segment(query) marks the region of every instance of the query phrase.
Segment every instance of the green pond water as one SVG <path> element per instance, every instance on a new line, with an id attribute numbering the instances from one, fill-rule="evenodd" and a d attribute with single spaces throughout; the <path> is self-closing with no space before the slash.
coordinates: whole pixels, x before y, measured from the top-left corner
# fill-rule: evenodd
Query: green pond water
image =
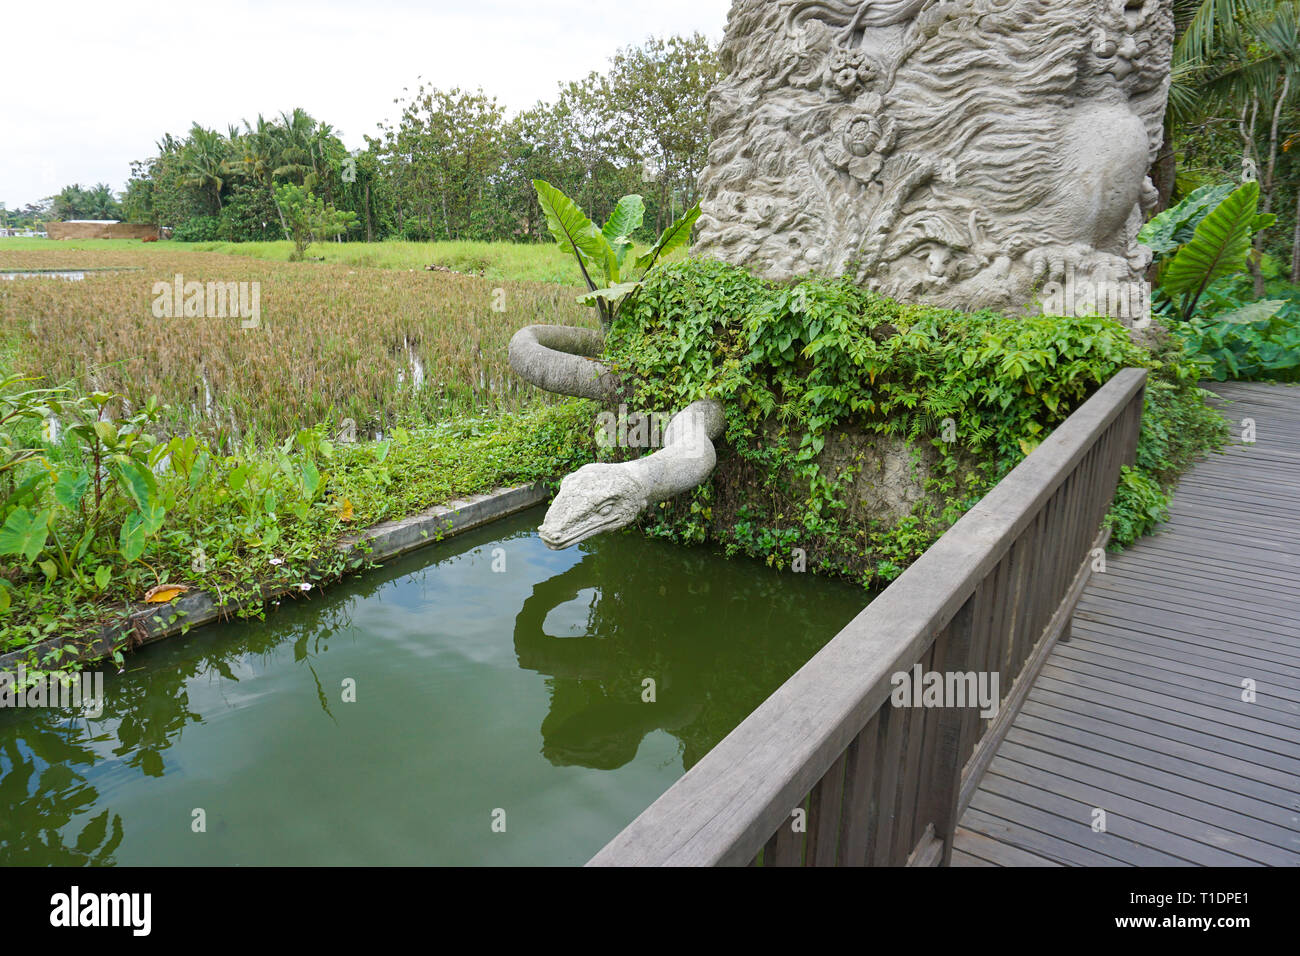
<path id="1" fill-rule="evenodd" d="M 276 609 L 264 622 L 237 621 L 198 630 L 129 655 L 126 673 L 105 675 L 103 713 L 97 719 L 59 709 L 0 709 L 0 863 L 45 865 L 581 864 L 675 781 L 852 618 L 867 602 L 860 588 L 646 539 L 633 533 L 604 536 L 564 552 L 549 552 L 534 533 L 543 513 L 536 508 Z M 646 678 L 655 681 L 655 702 L 643 702 Z M 195 809 L 202 809 L 206 831 L 194 833 Z"/>

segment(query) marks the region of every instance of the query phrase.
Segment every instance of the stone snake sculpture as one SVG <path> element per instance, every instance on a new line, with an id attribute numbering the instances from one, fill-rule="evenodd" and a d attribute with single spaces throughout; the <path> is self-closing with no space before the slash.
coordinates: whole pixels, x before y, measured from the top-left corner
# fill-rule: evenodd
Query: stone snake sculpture
<path id="1" fill-rule="evenodd" d="M 589 463 L 564 478 L 539 530 L 540 539 L 552 550 L 566 549 L 596 534 L 628 526 L 649 506 L 693 489 L 709 478 L 717 461 L 713 443 L 725 430 L 723 406 L 715 400 L 705 399 L 694 402 L 674 415 L 664 430 L 662 448 L 647 456 L 623 463 Z M 617 377 L 597 357 L 601 352 L 605 338 L 595 330 L 536 324 L 517 331 L 509 344 L 509 362 L 516 375 L 548 392 L 609 402 L 616 401 L 621 387 Z"/>

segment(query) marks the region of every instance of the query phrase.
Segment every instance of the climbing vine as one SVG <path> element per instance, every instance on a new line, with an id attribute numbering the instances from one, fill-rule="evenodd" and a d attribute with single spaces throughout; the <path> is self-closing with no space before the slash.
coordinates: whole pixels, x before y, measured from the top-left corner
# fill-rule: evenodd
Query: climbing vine
<path id="1" fill-rule="evenodd" d="M 689 499 L 666 503 L 644 522 L 648 532 L 682 541 L 716 541 L 727 549 L 791 568 L 805 555 L 808 568 L 854 578 L 871 587 L 895 577 L 1104 382 L 1125 366 L 1150 367 L 1159 418 L 1151 435 L 1144 433 L 1137 474 L 1125 486 L 1144 514 L 1159 509 L 1162 488 L 1222 431 L 1195 385 L 1195 373 L 1171 344 L 1159 356 L 1133 343 L 1123 326 L 1104 317 L 1010 317 L 991 312 L 966 313 L 893 301 L 841 279 L 812 278 L 792 285 L 766 282 L 737 267 L 710 261 L 688 261 L 661 269 L 650 277 L 626 308 L 606 343 L 610 362 L 636 387 L 634 401 L 641 410 L 673 410 L 701 397 L 718 398 L 727 408 L 726 450 L 714 476 Z M 853 500 L 861 473 L 889 449 L 923 491 L 900 513 L 863 516 Z M 1151 525 L 1128 515 L 1119 532 Z M 1181 419 L 1182 435 L 1170 431 L 1170 415 Z"/>

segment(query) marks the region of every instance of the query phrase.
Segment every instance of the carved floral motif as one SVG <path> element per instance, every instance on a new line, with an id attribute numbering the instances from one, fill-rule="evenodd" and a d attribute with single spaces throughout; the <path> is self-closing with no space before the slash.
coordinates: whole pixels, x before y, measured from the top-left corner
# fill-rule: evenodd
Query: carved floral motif
<path id="1" fill-rule="evenodd" d="M 1146 172 L 1160 144 L 1172 42 L 1171 0 L 736 0 L 721 55 L 729 73 L 713 92 L 710 162 L 701 179 L 704 207 L 698 248 L 776 278 L 856 268 L 857 281 L 893 295 L 908 295 L 953 307 L 1031 308 L 1035 288 L 1066 269 L 1123 280 L 1140 278 L 1147 259 L 1134 237 L 1153 194 Z"/>

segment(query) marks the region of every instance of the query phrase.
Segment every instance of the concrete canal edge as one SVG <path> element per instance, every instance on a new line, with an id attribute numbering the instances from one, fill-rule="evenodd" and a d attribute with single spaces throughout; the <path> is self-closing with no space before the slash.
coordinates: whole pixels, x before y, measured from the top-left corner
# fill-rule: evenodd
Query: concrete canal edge
<path id="1" fill-rule="evenodd" d="M 384 563 L 547 501 L 552 494 L 543 481 L 454 500 L 408 517 L 385 522 L 343 539 L 336 547 L 342 552 L 353 552 L 371 563 Z M 134 630 L 133 648 L 171 637 L 200 626 L 231 617 L 241 606 L 259 603 L 294 592 L 297 586 L 275 585 L 239 601 L 223 601 L 210 592 L 192 591 L 165 605 L 136 605 L 122 624 L 105 627 L 92 637 L 77 639 L 55 636 L 26 649 L 0 655 L 0 670 L 11 670 L 35 652 L 40 659 L 50 650 L 66 645 L 78 648 L 80 661 L 89 662 L 109 657 L 124 631 Z"/>

